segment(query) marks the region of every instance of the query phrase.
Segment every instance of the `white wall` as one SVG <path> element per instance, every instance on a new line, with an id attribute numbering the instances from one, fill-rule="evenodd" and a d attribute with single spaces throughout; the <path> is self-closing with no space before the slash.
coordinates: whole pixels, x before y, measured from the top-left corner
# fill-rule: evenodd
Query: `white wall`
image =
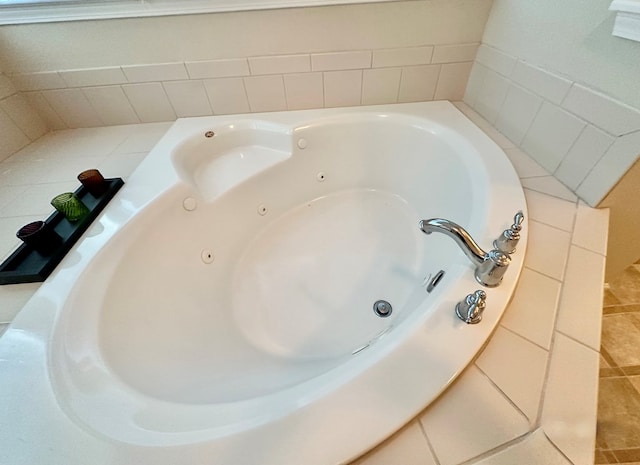
<path id="1" fill-rule="evenodd" d="M 611 209 L 607 269 L 607 279 L 611 279 L 640 256 L 640 231 L 637 206 L 638 166 L 636 162 L 640 155 L 640 43 L 611 36 L 615 14 L 607 10 L 610 0 L 495 0 L 468 84 L 465 101 L 485 117 L 522 150 L 530 155 L 567 187 L 592 206 L 604 206 Z M 633 173 L 628 169 L 636 163 Z"/>
<path id="2" fill-rule="evenodd" d="M 423 45 L 479 42 L 493 0 L 425 0 L 400 2 L 197 15 L 7 26 L 0 27 L 0 63 L 7 74 L 54 70 L 215 59 L 224 58 L 362 49 L 391 48 Z"/>
<path id="3" fill-rule="evenodd" d="M 173 120 L 180 117 L 433 100 L 438 99 L 461 100 L 493 0 L 422 0 L 414 1 L 230 13 L 8 26 L 0 27 L 0 60 L 16 87 L 44 118 L 50 128 L 57 129 Z"/>
<path id="4" fill-rule="evenodd" d="M 19 94 L 10 79 L 0 70 L 0 161 L 10 156 L 47 132 L 47 127 L 43 121 L 32 107 L 23 96 Z"/>
<path id="5" fill-rule="evenodd" d="M 629 105 L 640 108 L 640 43 L 612 36 L 615 13 L 608 11 L 610 0 L 495 0 L 491 15 L 486 26 L 483 42 L 518 58 L 554 72 L 565 75 L 572 80 L 600 91 Z"/>
<path id="6" fill-rule="evenodd" d="M 469 81 L 464 100 L 570 189 L 592 206 L 597 205 L 615 185 L 640 155 L 640 43 L 611 36 L 614 13 L 607 10 L 609 2 L 602 0 L 579 1 L 575 0 L 552 1 L 496 0 Z"/>
<path id="7" fill-rule="evenodd" d="M 467 86 L 464 101 L 477 111 L 521 149 L 533 158 L 567 187 L 592 206 L 596 206 L 636 160 L 640 152 L 640 111 L 624 103 L 585 85 L 573 78 L 543 69 L 516 56 L 510 55 L 496 48 L 483 44 L 479 49 Z"/>

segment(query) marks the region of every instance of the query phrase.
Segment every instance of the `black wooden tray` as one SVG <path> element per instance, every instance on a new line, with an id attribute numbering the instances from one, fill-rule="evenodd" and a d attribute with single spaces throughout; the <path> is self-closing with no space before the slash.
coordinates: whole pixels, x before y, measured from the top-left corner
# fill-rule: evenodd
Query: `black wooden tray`
<path id="1" fill-rule="evenodd" d="M 69 222 L 61 212 L 56 212 L 49 216 L 45 222 L 57 232 L 63 240 L 61 245 L 54 251 L 48 254 L 43 254 L 24 243 L 9 256 L 0 266 L 0 285 L 35 282 L 42 282 L 47 278 L 68 252 L 117 192 L 125 184 L 121 178 L 104 179 L 108 184 L 107 190 L 97 198 L 89 193 L 85 187 L 81 185 L 75 192 L 79 199 L 87 206 L 90 211 L 86 217 L 75 223 Z"/>

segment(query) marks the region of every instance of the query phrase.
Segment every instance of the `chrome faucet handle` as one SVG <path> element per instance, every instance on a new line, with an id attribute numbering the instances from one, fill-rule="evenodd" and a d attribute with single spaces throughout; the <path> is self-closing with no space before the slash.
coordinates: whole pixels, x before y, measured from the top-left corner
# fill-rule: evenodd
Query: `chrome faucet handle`
<path id="1" fill-rule="evenodd" d="M 463 301 L 458 302 L 455 308 L 456 315 L 463 321 L 468 324 L 476 324 L 480 322 L 486 306 L 486 293 L 482 290 L 476 290 L 474 293 L 467 295 Z"/>
<path id="2" fill-rule="evenodd" d="M 524 215 L 522 211 L 518 211 L 514 218 L 514 222 L 510 228 L 503 231 L 503 232 L 493 243 L 494 247 L 504 253 L 509 254 L 513 254 L 520 239 L 520 232 L 522 229 L 522 224 L 524 220 Z"/>

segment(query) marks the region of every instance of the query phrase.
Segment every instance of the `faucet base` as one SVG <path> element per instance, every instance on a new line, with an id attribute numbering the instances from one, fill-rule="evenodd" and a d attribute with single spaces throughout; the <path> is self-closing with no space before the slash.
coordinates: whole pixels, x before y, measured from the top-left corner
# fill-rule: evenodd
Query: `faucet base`
<path id="1" fill-rule="evenodd" d="M 484 280 L 482 276 L 479 276 L 477 272 L 473 274 L 475 278 L 478 283 L 485 287 L 492 288 L 498 287 L 501 283 L 502 282 L 502 278 L 501 277 L 498 281 L 492 282 L 486 282 L 486 280 Z"/>
<path id="2" fill-rule="evenodd" d="M 508 255 L 498 250 L 494 249 L 485 254 L 483 263 L 475 269 L 474 275 L 477 282 L 488 288 L 497 287 L 501 282 L 511 260 Z"/>

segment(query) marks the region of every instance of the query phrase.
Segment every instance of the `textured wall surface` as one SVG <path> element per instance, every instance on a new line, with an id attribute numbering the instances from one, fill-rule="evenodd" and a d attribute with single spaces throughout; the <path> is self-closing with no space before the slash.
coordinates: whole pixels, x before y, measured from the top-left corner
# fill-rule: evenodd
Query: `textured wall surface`
<path id="1" fill-rule="evenodd" d="M 629 200 L 639 198 L 638 173 L 629 171 L 640 155 L 640 43 L 611 36 L 615 13 L 608 11 L 609 1 L 547 0 L 532 2 L 524 0 L 495 0 L 482 41 L 489 53 L 480 52 L 469 82 L 466 100 L 520 147 L 550 171 L 569 188 L 590 204 L 611 208 L 611 228 L 609 237 L 607 275 L 609 280 L 640 256 L 640 246 L 632 238 L 640 236 L 639 210 Z"/>
<path id="2" fill-rule="evenodd" d="M 11 80 L 0 71 L 0 161 L 12 155 L 22 148 L 38 138 L 48 131 L 47 126 L 36 111 L 24 97 L 16 89 Z"/>
<path id="3" fill-rule="evenodd" d="M 611 1 L 555 0 L 496 0 L 486 27 L 483 42 L 533 64 L 565 76 L 574 81 L 595 89 L 636 108 L 640 108 L 640 43 L 612 36 L 615 13 L 608 10 Z"/>
<path id="4" fill-rule="evenodd" d="M 493 0 L 422 0 L 416 1 L 208 14 L 25 25 L 0 27 L 0 62 L 7 74 L 157 63 L 196 61 L 253 56 L 312 53 L 347 50 L 388 48 L 480 42 Z"/>
<path id="5" fill-rule="evenodd" d="M 435 100 L 461 100 L 493 0 L 420 0 L 383 3 L 209 14 L 21 25 L 0 27 L 0 60 L 9 79 L 52 129 L 58 129 L 166 121 L 182 117 Z"/>

